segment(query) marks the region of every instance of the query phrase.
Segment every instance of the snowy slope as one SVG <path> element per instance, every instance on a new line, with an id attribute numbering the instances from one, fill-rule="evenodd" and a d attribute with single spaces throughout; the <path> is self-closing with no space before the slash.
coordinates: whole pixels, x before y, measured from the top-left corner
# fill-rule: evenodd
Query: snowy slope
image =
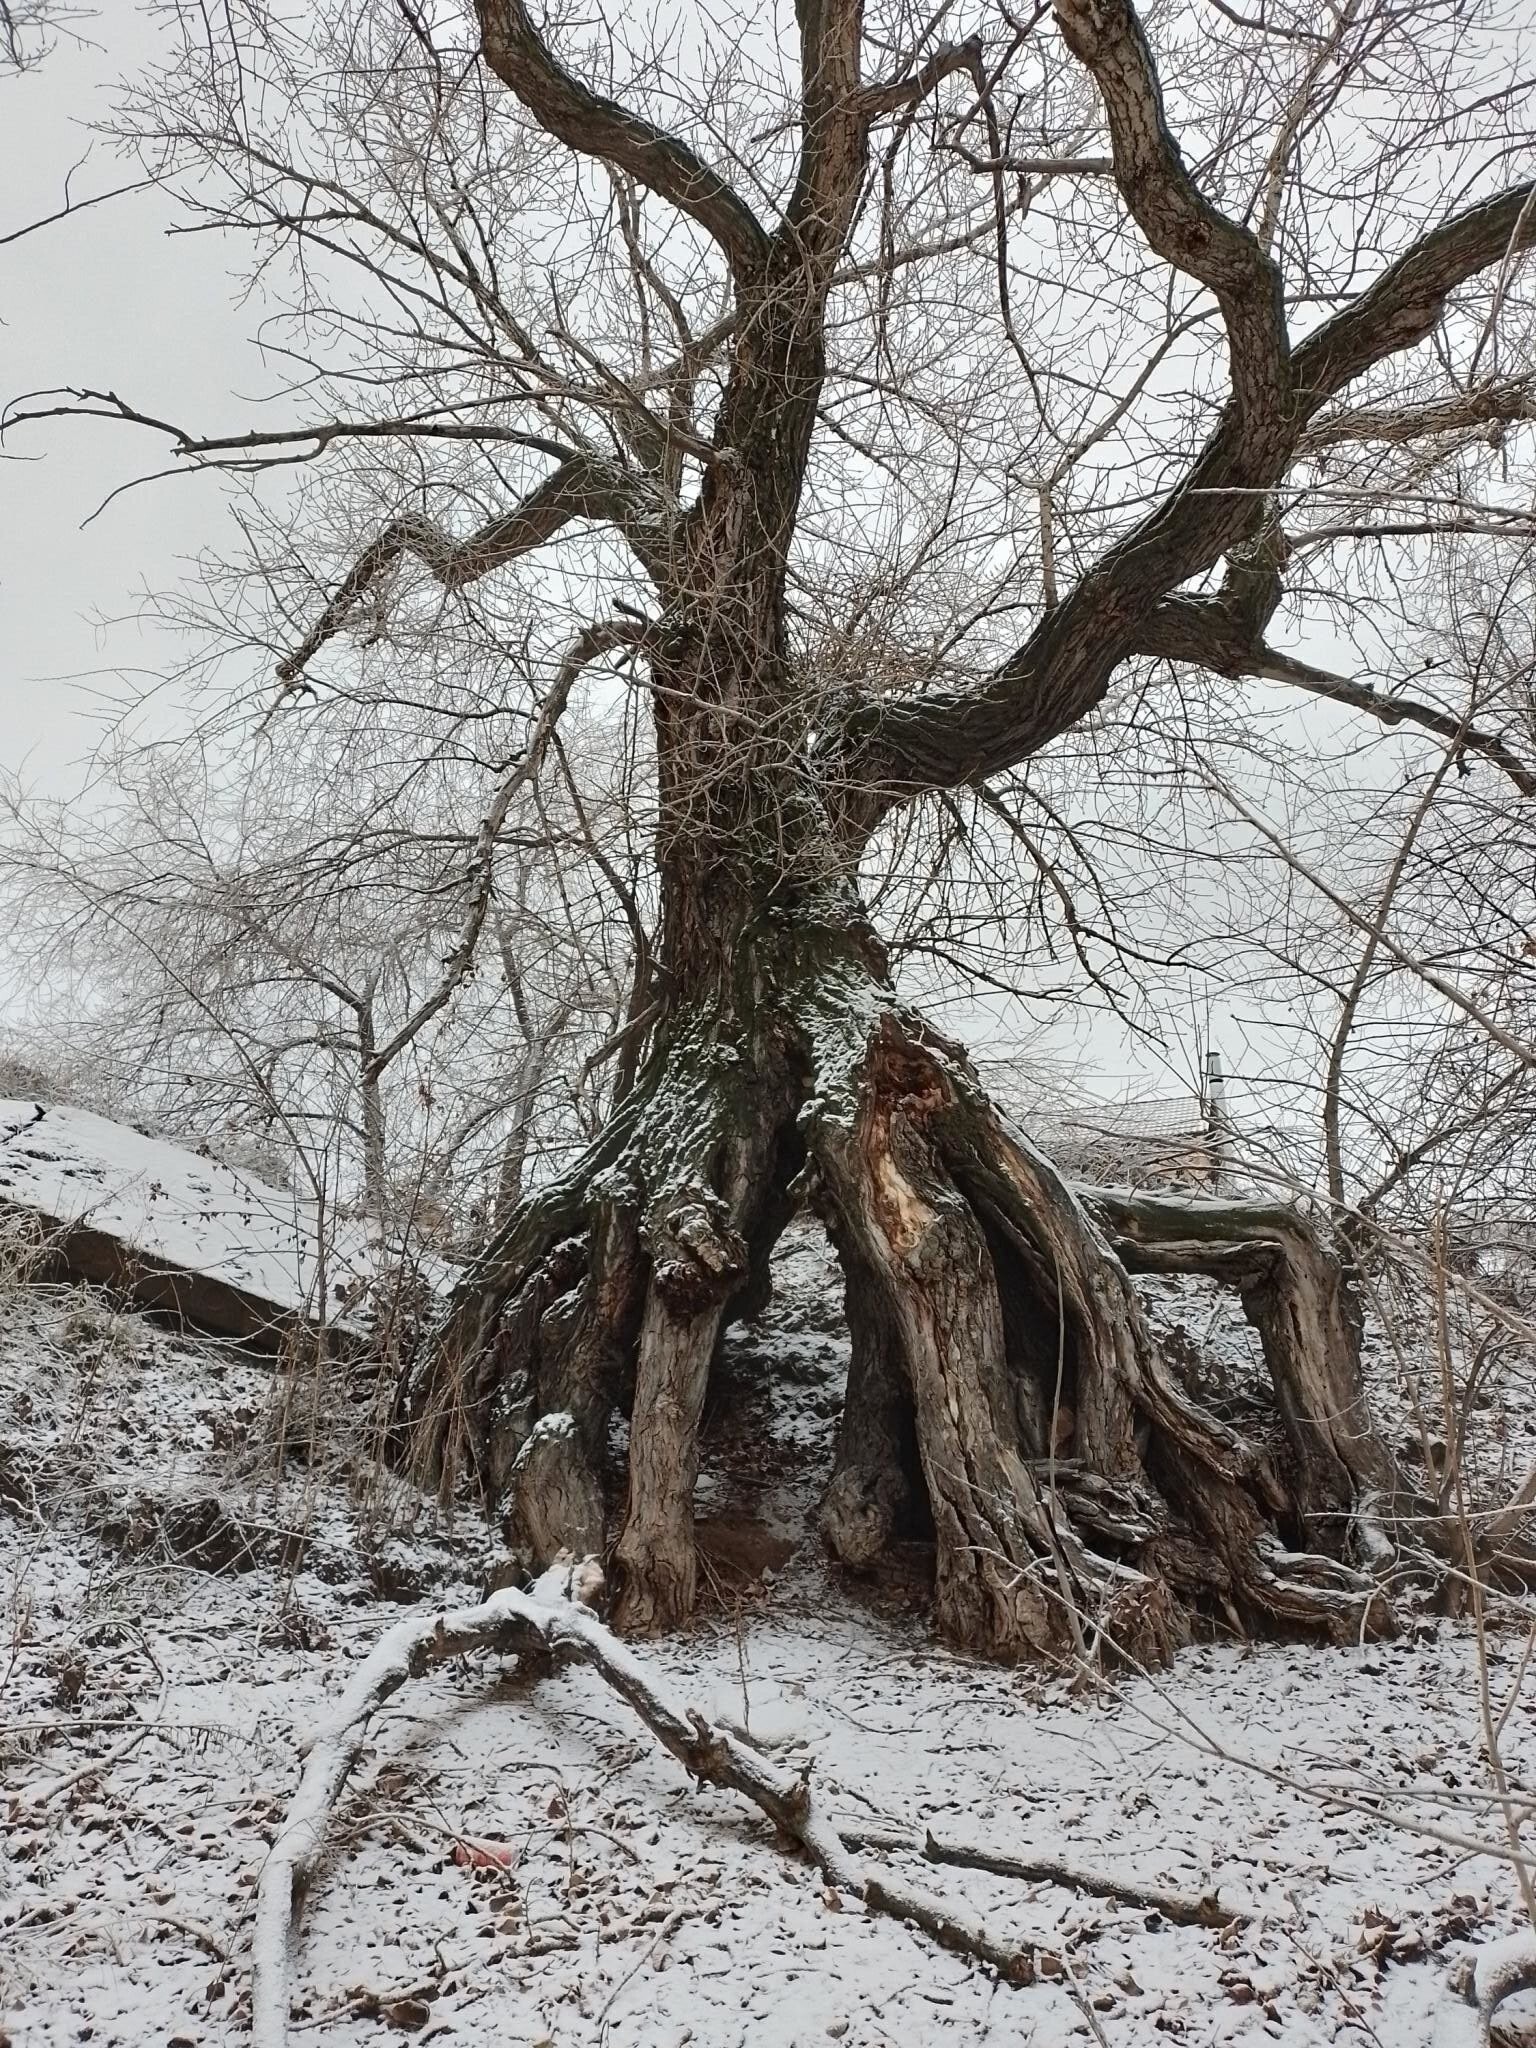
<path id="1" fill-rule="evenodd" d="M 374 1255 L 362 1225 L 328 1217 L 322 1240 L 316 1205 L 197 1154 L 80 1109 L 0 1099 L 0 1203 L 17 1204 L 80 1239 L 86 1234 L 122 1248 L 136 1267 L 185 1273 L 213 1283 L 201 1298 L 211 1304 L 223 1288 L 278 1314 L 346 1324 L 348 1309 L 361 1298 L 374 1271 Z"/>
<path id="2" fill-rule="evenodd" d="M 642 1650 L 687 1698 L 813 1767 L 834 1811 L 1057 1856 L 1134 1882 L 1220 1897 L 1252 1918 L 1223 1934 L 1097 1897 L 911 1861 L 910 1874 L 973 1903 L 1002 1935 L 1039 1941 L 1057 1967 L 1020 1989 L 833 1894 L 738 1800 L 698 1789 L 592 1673 L 534 1678 L 491 1656 L 466 1657 L 405 1688 L 379 1717 L 337 1818 L 297 1946 L 293 2040 L 354 2048 L 404 2037 L 486 2048 L 1000 2048 L 1150 2048 L 1153 2043 L 1449 2048 L 1463 2015 L 1448 1986 L 1458 1961 L 1521 1926 L 1518 1899 L 1488 1795 L 1474 1635 L 1445 1623 L 1363 1651 L 1217 1645 L 1188 1650 L 1169 1672 L 1089 1689 L 975 1663 L 934 1646 L 918 1607 L 877 1614 L 826 1573 L 807 1520 L 825 1458 L 840 1345 L 813 1244 L 799 1237 L 780 1260 L 786 1320 L 746 1340 L 718 1423 L 699 1497 L 717 1513 L 755 1446 L 757 1515 L 799 1546 L 770 1579 L 726 1585 L 694 1631 Z M 0 1322 L 0 2030 L 15 2048 L 231 2048 L 247 2039 L 252 1888 L 298 1772 L 298 1745 L 409 1595 L 450 1602 L 478 1592 L 497 1538 L 465 1513 L 451 1530 L 396 1481 L 388 1498 L 360 1493 L 344 1408 L 318 1415 L 331 1455 L 279 1461 L 265 1419 L 343 1397 L 75 1296 L 12 1297 Z M 1536 1697 L 1517 1629 L 1499 1628 L 1490 1647 L 1495 1710 L 1515 1687 L 1503 1744 L 1517 1788 L 1536 1780 Z M 800 1389 L 766 1440 L 756 1393 L 767 1373 Z"/>

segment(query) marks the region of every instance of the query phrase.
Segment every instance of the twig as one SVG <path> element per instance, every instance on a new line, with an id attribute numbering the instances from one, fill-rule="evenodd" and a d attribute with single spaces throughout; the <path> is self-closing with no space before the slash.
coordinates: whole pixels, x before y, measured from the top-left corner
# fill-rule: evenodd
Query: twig
<path id="1" fill-rule="evenodd" d="M 159 1728 L 167 1697 L 168 1681 L 163 1679 L 154 1715 L 150 1718 L 137 1723 L 126 1736 L 103 1754 L 90 1760 L 67 1775 L 28 1789 L 26 1795 L 40 1805 L 45 1804 L 84 1780 L 107 1771 L 121 1761 L 149 1735 Z"/>
<path id="2" fill-rule="evenodd" d="M 656 1953 L 660 1946 L 687 1917 L 686 1910 L 678 1908 L 668 1912 L 657 1928 L 653 1938 L 637 1960 L 610 1992 L 599 2015 L 600 2038 L 606 2038 L 608 2016 L 617 2000 Z"/>

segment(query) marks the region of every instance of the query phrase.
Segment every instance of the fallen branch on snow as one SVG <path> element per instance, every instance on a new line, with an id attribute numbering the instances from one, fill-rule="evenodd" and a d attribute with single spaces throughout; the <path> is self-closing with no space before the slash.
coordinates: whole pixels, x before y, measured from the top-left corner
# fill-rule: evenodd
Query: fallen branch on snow
<path id="1" fill-rule="evenodd" d="M 884 1823 L 839 1820 L 839 1829 L 847 1845 L 917 1855 L 935 1864 L 976 1870 L 1029 1883 L 1041 1883 L 1154 1911 L 1171 1924 L 1219 1929 L 1250 1924 L 1253 1915 L 1243 1909 L 1222 1904 L 1216 1893 L 1198 1895 L 1172 1892 L 1071 1865 L 1053 1857 L 1003 1853 L 936 1833 L 930 1828 L 921 1831 Z"/>
<path id="2" fill-rule="evenodd" d="M 1493 2017 L 1502 2004 L 1520 1992 L 1536 1988 L 1536 1938 L 1528 1931 L 1486 1945 L 1473 1958 L 1465 1981 L 1465 1996 L 1472 2011 L 1452 2007 L 1443 2019 L 1437 2035 L 1437 2048 L 1483 2047 L 1491 2038 Z"/>
<path id="3" fill-rule="evenodd" d="M 374 1713 L 403 1684 L 445 1658 L 481 1647 L 533 1657 L 541 1666 L 581 1663 L 595 1670 L 698 1781 L 740 1792 L 804 1850 L 833 1890 L 862 1901 L 866 1909 L 914 1924 L 942 1946 L 987 1964 L 1016 1985 L 1035 1981 L 1036 1947 L 996 1935 L 971 1906 L 929 1890 L 855 1853 L 858 1846 L 917 1848 L 930 1859 L 1092 1890 L 1142 1903 L 1183 1924 L 1224 1925 L 1240 1917 L 1208 1902 L 1147 1891 L 1052 1864 L 996 1857 L 963 1845 L 838 1825 L 824 1812 L 812 1789 L 809 1773 L 773 1761 L 668 1693 L 662 1681 L 600 1622 L 589 1605 L 601 1590 L 601 1574 L 591 1563 L 553 1567 L 529 1593 L 506 1588 L 476 1606 L 403 1622 L 389 1630 L 352 1676 L 335 1707 L 305 1744 L 306 1764 L 258 1883 L 253 1944 L 253 2048 L 286 2048 L 290 2004 L 289 1961 L 297 1915 L 337 1800 L 363 1749 Z"/>

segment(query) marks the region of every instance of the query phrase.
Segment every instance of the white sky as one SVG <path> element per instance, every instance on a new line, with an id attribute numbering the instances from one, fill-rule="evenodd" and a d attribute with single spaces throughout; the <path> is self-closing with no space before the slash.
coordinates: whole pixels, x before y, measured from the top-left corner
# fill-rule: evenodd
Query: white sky
<path id="1" fill-rule="evenodd" d="M 60 795 L 76 784 L 89 746 L 94 693 L 130 671 L 157 667 L 174 644 L 132 617 L 144 589 L 164 588 L 224 515 L 217 481 L 170 479 L 129 492 L 88 525 L 84 523 L 113 488 L 168 461 L 165 445 L 143 430 L 101 422 L 53 421 L 15 430 L 0 458 L 0 765 Z M 249 317 L 235 309 L 223 254 L 206 236 L 167 236 L 170 207 L 151 192 L 120 198 L 0 248 L 0 401 L 39 387 L 69 384 L 115 390 L 141 409 L 201 425 L 226 425 L 247 409 L 235 394 L 263 389 L 262 361 L 248 339 Z M 59 208 L 70 169 L 91 149 L 71 188 L 76 197 L 120 184 L 131 172 L 88 132 L 110 107 L 112 81 L 140 69 L 157 46 L 153 24 L 126 0 L 103 0 L 84 48 L 60 45 L 35 72 L 0 80 L 0 237 Z"/>

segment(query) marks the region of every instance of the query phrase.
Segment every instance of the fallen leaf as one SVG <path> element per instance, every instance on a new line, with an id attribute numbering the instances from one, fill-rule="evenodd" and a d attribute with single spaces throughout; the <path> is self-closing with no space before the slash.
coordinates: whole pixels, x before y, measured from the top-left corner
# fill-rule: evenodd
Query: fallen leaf
<path id="1" fill-rule="evenodd" d="M 514 1859 L 514 1852 L 510 1846 L 461 1839 L 454 1844 L 453 1861 L 459 1866 L 474 1869 L 505 1869 L 510 1867 Z"/>

